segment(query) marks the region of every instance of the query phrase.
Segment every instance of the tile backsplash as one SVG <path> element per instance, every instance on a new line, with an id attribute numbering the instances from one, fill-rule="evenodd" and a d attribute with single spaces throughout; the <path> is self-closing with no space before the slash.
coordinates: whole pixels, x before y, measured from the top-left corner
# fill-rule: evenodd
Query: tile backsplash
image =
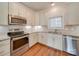
<path id="1" fill-rule="evenodd" d="M 41 26 L 40 28 L 40 26 L 36 28 L 33 26 L 24 26 L 14 25 L 11 25 L 7 26 L 0 26 L 0 35 L 5 34 L 10 31 L 14 31 L 14 28 L 17 32 L 19 30 L 20 31 L 24 31 L 25 33 L 34 32 L 45 31 L 43 32 L 48 31 L 50 30 L 47 28 L 48 27 Z M 68 33 L 72 34 L 76 34 L 79 35 L 79 26 L 72 26 L 70 27 L 65 27 L 65 28 L 61 30 L 57 30 L 60 32 Z M 53 30 L 54 29 L 51 30 L 52 32 Z"/>
<path id="2" fill-rule="evenodd" d="M 23 30 L 23 26 L 18 26 L 12 25 L 14 26 L 9 25 L 11 26 L 0 26 L 0 35 L 4 35 L 8 33 L 6 32 L 14 31 L 14 29 L 16 29 Z"/>
<path id="3" fill-rule="evenodd" d="M 9 31 L 8 28 L 9 30 L 8 26 L 0 26 L 0 33 L 5 33 Z"/>
<path id="4" fill-rule="evenodd" d="M 23 31 L 27 33 L 29 32 L 33 32 L 42 31 L 46 29 L 47 28 L 45 28 L 42 26 L 33 26 L 29 27 L 31 26 L 27 27 L 29 26 L 24 26 L 14 25 L 10 25 L 8 26 L 0 26 L 0 33 L 6 33 L 12 31 L 10 32 L 15 31 Z"/>

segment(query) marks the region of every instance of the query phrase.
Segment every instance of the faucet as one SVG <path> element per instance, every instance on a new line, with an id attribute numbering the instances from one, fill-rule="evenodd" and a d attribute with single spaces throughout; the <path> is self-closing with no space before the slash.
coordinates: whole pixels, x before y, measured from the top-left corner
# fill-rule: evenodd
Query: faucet
<path id="1" fill-rule="evenodd" d="M 58 30 L 56 28 L 54 32 L 57 33 Z"/>

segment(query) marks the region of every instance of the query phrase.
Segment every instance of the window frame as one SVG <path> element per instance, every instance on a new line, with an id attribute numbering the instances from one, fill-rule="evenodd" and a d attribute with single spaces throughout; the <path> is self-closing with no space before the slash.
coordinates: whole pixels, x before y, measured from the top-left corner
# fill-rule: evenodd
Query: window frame
<path id="1" fill-rule="evenodd" d="M 49 17 L 48 22 L 48 29 L 64 29 L 64 20 L 63 16 L 55 16 L 53 17 Z M 57 17 L 61 17 L 61 27 L 51 27 L 50 24 L 51 19 L 55 18 L 59 18 Z"/>

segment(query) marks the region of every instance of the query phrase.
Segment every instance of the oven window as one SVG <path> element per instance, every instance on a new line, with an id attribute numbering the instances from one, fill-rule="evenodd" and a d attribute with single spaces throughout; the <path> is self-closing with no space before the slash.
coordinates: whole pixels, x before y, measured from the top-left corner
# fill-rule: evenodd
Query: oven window
<path id="1" fill-rule="evenodd" d="M 28 44 L 28 37 L 24 37 L 26 38 L 23 38 L 13 41 L 13 50 L 17 49 L 26 44 Z"/>

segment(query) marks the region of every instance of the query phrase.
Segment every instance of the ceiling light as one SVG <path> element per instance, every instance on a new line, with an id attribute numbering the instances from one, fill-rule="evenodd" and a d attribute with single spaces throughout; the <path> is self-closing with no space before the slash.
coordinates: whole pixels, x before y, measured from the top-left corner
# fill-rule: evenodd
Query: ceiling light
<path id="1" fill-rule="evenodd" d="M 55 4 L 56 3 L 51 3 L 51 6 L 54 6 Z"/>

